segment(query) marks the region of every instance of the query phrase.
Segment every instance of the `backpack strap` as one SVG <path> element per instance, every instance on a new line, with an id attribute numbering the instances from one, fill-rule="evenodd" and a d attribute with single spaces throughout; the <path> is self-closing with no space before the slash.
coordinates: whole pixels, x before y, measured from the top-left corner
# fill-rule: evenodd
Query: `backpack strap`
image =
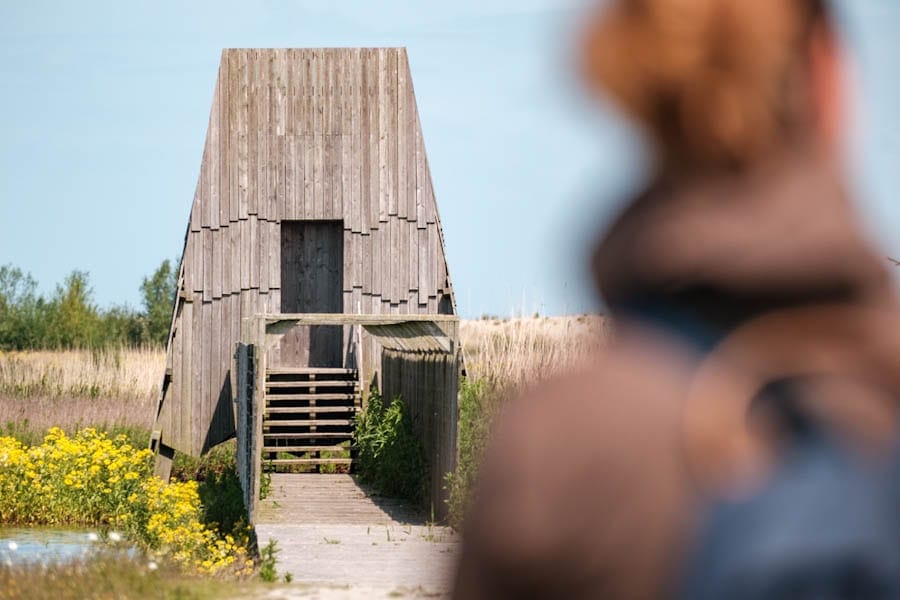
<path id="1" fill-rule="evenodd" d="M 699 488 L 727 496 L 742 496 L 758 488 L 773 461 L 773 445 L 763 432 L 751 432 L 747 417 L 751 402 L 770 384 L 781 380 L 812 376 L 830 375 L 867 382 L 900 397 L 900 319 L 895 311 L 844 305 L 822 305 L 774 311 L 747 322 L 725 336 L 701 361 L 688 388 L 684 406 L 684 448 L 688 467 Z M 896 421 L 898 405 L 876 407 L 892 422 Z"/>

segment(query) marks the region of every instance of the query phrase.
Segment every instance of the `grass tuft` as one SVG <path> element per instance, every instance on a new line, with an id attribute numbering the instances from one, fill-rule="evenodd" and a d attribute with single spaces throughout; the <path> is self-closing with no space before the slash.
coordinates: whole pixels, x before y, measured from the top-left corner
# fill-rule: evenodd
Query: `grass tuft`
<path id="1" fill-rule="evenodd" d="M 122 552 L 107 551 L 98 555 L 92 555 L 82 560 L 48 565 L 33 563 L 12 566 L 0 565 L 0 600 L 85 600 L 117 598 L 135 600 L 174 598 L 185 600 L 211 600 L 224 597 L 239 597 L 252 590 L 250 584 L 187 574 L 175 565 L 148 561 L 144 557 L 132 556 Z"/>

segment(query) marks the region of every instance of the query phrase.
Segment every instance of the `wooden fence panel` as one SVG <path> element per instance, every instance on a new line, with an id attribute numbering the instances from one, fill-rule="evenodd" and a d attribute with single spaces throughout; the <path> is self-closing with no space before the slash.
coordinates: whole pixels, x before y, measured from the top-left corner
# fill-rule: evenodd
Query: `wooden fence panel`
<path id="1" fill-rule="evenodd" d="M 448 513 L 448 493 L 445 488 L 445 475 L 455 470 L 457 454 L 457 405 L 459 358 L 457 353 L 429 352 L 406 352 L 383 349 L 381 360 L 382 394 L 387 401 L 399 395 L 403 400 L 413 426 L 413 431 L 424 447 L 429 467 L 429 500 L 435 517 L 442 521 Z"/>

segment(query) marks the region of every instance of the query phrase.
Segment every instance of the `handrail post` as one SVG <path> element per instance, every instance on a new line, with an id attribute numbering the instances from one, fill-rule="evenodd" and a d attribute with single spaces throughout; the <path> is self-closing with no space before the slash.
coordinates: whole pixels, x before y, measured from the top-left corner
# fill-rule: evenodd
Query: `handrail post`
<path id="1" fill-rule="evenodd" d="M 267 363 L 267 347 L 265 318 L 257 316 L 253 328 L 256 342 L 253 354 L 254 374 L 254 388 L 252 398 L 252 416 L 253 420 L 252 429 L 251 458 L 252 463 L 251 474 L 251 496 L 248 510 L 251 524 L 255 522 L 256 513 L 260 498 L 262 470 L 262 449 L 263 429 L 262 425 L 265 408 L 265 390 Z"/>

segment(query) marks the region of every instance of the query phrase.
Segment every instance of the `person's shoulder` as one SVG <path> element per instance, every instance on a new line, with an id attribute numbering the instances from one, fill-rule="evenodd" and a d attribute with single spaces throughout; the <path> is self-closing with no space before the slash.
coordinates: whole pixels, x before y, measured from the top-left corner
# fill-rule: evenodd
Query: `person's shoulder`
<path id="1" fill-rule="evenodd" d="M 615 499 L 641 492 L 651 470 L 664 468 L 673 457 L 681 416 L 680 400 L 687 380 L 685 359 L 671 356 L 672 349 L 664 345 L 618 344 L 593 358 L 587 365 L 546 381 L 509 400 L 497 419 L 477 484 L 474 508 L 467 525 L 469 542 L 479 555 L 515 565 L 540 564 L 557 549 L 583 539 L 580 532 L 567 526 L 580 521 L 593 523 L 593 512 L 615 507 Z"/>

